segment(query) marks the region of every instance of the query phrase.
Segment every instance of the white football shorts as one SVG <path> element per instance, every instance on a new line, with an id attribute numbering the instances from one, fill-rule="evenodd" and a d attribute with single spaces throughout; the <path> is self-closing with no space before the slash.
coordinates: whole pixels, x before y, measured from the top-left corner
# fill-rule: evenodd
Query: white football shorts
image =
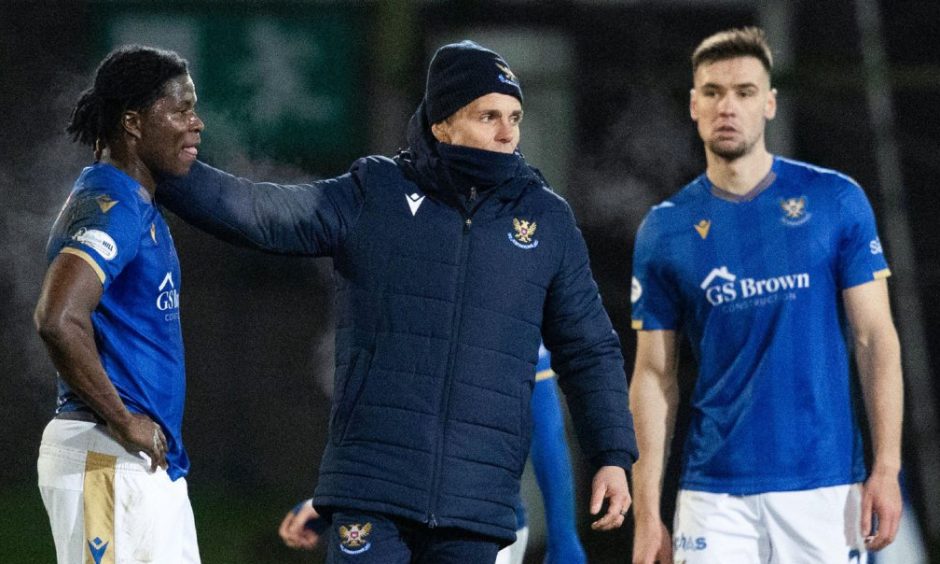
<path id="1" fill-rule="evenodd" d="M 500 550 L 497 555 L 496 560 L 494 564 L 522 564 L 523 562 L 529 534 L 529 530 L 527 526 L 516 531 L 516 541 Z"/>
<path id="2" fill-rule="evenodd" d="M 53 419 L 44 430 L 37 464 L 39 489 L 49 517 L 59 564 L 117 564 L 142 562 L 160 564 L 196 564 L 200 562 L 193 514 L 184 477 L 172 482 L 164 469 L 150 472 L 148 458 L 142 454 L 131 454 L 112 438 L 105 426 L 83 421 Z"/>
<path id="3" fill-rule="evenodd" d="M 861 483 L 789 492 L 773 492 L 743 496 L 685 490 L 679 492 L 673 531 L 674 562 L 687 564 L 857 564 L 867 561 L 863 536 L 860 530 L 861 498 Z"/>

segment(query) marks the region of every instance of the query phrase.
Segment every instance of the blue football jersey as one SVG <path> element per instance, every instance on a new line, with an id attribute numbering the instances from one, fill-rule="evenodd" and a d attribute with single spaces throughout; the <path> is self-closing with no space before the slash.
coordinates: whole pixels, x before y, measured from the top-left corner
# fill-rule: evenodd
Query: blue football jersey
<path id="1" fill-rule="evenodd" d="M 736 198 L 713 187 L 704 174 L 649 212 L 637 234 L 631 295 L 633 328 L 640 330 L 678 330 L 688 337 L 700 369 L 691 398 L 691 424 L 683 452 L 682 488 L 741 495 L 765 492 L 800 490 L 862 481 L 866 475 L 856 401 L 858 388 L 850 375 L 840 291 L 889 275 L 869 203 L 862 189 L 850 178 L 833 171 L 777 157 L 763 186 L 744 198 Z"/>
<path id="2" fill-rule="evenodd" d="M 60 252 L 74 254 L 87 262 L 101 280 L 103 293 L 92 319 L 98 353 L 104 368 L 129 411 L 148 415 L 161 426 L 168 440 L 168 473 L 173 480 L 186 474 L 190 466 L 181 437 L 185 390 L 185 376 L 179 306 L 181 284 L 179 262 L 168 227 L 148 192 L 133 179 L 111 165 L 98 163 L 83 170 L 54 224 L 47 248 L 47 258 L 50 263 Z M 60 377 L 57 412 L 89 409 Z"/>

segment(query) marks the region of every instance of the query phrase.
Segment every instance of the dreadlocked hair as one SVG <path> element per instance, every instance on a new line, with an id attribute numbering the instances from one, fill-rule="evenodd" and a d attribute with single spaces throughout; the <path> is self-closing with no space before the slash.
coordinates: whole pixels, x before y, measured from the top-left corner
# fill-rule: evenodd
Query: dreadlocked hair
<path id="1" fill-rule="evenodd" d="M 83 91 L 72 112 L 66 132 L 71 134 L 73 141 L 94 146 L 97 140 L 107 143 L 114 139 L 119 128 L 121 116 L 127 111 L 142 111 L 147 109 L 160 97 L 167 82 L 174 78 L 188 73 L 188 63 L 175 52 L 139 45 L 124 45 L 110 52 L 97 68 L 93 85 Z"/>

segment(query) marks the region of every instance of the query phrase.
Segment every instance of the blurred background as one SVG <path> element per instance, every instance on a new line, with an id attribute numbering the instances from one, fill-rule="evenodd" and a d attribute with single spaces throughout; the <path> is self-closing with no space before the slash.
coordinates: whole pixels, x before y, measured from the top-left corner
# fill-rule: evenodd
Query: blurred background
<path id="1" fill-rule="evenodd" d="M 703 37 L 729 26 L 762 25 L 774 48 L 780 111 L 767 132 L 770 151 L 843 171 L 861 182 L 874 206 L 893 275 L 889 282 L 903 347 L 906 379 L 905 482 L 911 504 L 904 518 L 933 556 L 884 558 L 880 562 L 940 562 L 940 387 L 934 381 L 940 350 L 940 322 L 940 200 L 935 192 L 940 164 L 940 3 L 933 0 L 865 1 L 624 0 L 500 1 L 191 0 L 179 2 L 1 0 L 0 5 L 0 257 L 0 293 L 6 306 L 0 310 L 0 394 L 4 399 L 0 414 L 0 560 L 7 563 L 54 562 L 51 537 L 36 485 L 35 463 L 41 431 L 55 409 L 54 371 L 30 320 L 46 265 L 43 250 L 49 228 L 81 167 L 92 161 L 89 149 L 70 143 L 63 130 L 71 109 L 101 58 L 118 43 L 137 42 L 176 50 L 190 61 L 205 129 L 200 159 L 256 180 L 301 181 L 342 174 L 359 155 L 395 153 L 404 143 L 404 127 L 422 96 L 427 63 L 438 45 L 468 37 L 503 54 L 522 81 L 526 101 L 521 149 L 574 208 L 585 236 L 606 307 L 620 335 L 629 375 L 635 338 L 629 327 L 629 287 L 633 234 L 646 211 L 705 169 L 702 148 L 687 112 L 691 51 Z M 229 247 L 170 217 L 184 279 L 182 318 L 186 340 L 189 387 L 184 431 L 192 462 L 189 484 L 205 563 L 322 562 L 323 552 L 300 554 L 282 547 L 275 531 L 286 510 L 313 492 L 326 429 L 333 370 L 331 261 L 280 257 Z M 572 441 L 581 536 L 592 562 L 624 562 L 630 558 L 632 522 L 612 534 L 591 533 L 585 500 L 591 476 Z M 529 477 L 524 488 L 534 529 L 526 562 L 541 562 L 544 541 L 537 488 Z M 671 463 L 666 491 L 674 493 L 677 468 Z M 687 388 L 695 369 L 685 365 L 681 378 Z M 667 494 L 663 514 L 672 515 Z"/>

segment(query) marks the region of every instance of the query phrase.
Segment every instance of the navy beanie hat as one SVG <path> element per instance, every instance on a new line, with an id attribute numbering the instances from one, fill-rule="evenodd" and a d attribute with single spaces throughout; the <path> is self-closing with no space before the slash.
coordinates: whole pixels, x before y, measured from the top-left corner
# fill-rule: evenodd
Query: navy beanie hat
<path id="1" fill-rule="evenodd" d="M 425 97 L 427 117 L 430 124 L 438 123 L 449 117 L 458 110 L 481 96 L 491 93 L 500 93 L 514 96 L 522 102 L 523 98 L 520 83 L 503 58 L 496 53 L 472 41 L 465 40 L 461 42 L 445 45 L 438 49 L 432 59 L 428 70 Z"/>

